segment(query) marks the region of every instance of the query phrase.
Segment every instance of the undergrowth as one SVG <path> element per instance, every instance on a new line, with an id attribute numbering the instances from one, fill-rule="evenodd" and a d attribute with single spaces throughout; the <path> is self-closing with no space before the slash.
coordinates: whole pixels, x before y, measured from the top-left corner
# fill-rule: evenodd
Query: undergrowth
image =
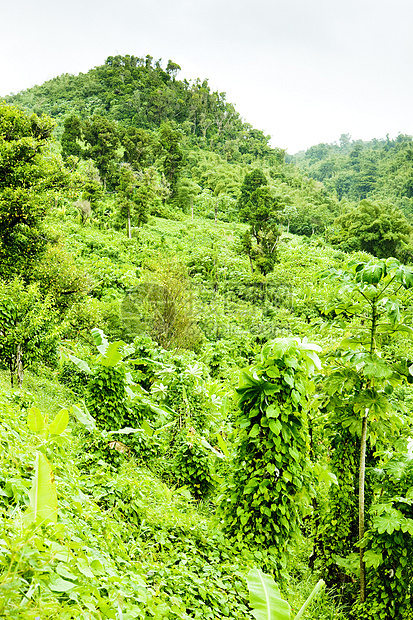
<path id="1" fill-rule="evenodd" d="M 50 380 L 27 374 L 26 379 L 30 391 L 12 392 L 7 388 L 7 377 L 3 374 L 0 378 L 1 439 L 3 448 L 0 458 L 0 519 L 2 523 L 0 566 L 0 617 L 26 619 L 112 618 L 122 620 L 134 618 L 212 618 L 250 618 L 245 577 L 249 569 L 258 563 L 251 550 L 235 551 L 222 533 L 219 525 L 202 503 L 195 501 L 185 488 L 170 488 L 147 469 L 124 455 L 115 465 L 102 459 L 90 461 L 84 448 L 84 431 L 73 416 L 61 444 L 48 451 L 48 459 L 52 462 L 58 491 L 59 520 L 56 525 L 26 527 L 24 520 L 32 474 L 36 440 L 27 425 L 27 407 L 34 403 L 50 415 L 64 403 L 68 406 L 69 392 Z M 300 578 L 291 578 L 287 594 L 295 608 L 304 601 L 314 581 L 300 560 Z M 330 601 L 323 598 L 314 604 L 317 614 L 307 617 L 333 619 Z"/>

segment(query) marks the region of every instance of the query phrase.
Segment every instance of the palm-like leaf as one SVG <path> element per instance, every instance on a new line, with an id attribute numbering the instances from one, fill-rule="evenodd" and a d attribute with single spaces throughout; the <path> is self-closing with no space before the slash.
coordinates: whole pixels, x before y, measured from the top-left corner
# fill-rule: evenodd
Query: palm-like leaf
<path id="1" fill-rule="evenodd" d="M 34 476 L 31 490 L 29 491 L 30 505 L 26 513 L 26 521 L 33 522 L 37 525 L 44 524 L 50 522 L 56 523 L 57 519 L 57 497 L 56 488 L 53 471 L 47 458 L 41 452 L 37 452 L 36 459 Z"/>
<path id="2" fill-rule="evenodd" d="M 280 597 L 280 592 L 278 587 L 272 577 L 265 574 L 259 569 L 252 569 L 247 576 L 247 582 L 250 595 L 250 604 L 253 609 L 252 613 L 257 620 L 290 620 L 291 609 L 288 603 Z"/>

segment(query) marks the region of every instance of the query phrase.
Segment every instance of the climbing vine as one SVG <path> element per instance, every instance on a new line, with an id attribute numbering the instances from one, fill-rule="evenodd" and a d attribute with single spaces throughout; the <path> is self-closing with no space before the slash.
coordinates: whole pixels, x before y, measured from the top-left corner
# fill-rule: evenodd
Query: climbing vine
<path id="1" fill-rule="evenodd" d="M 316 368 L 320 368 L 320 363 L 316 352 L 321 350 L 318 346 L 295 338 L 284 338 L 268 342 L 263 348 L 258 361 L 251 369 L 242 373 L 237 391 L 239 408 L 238 426 L 239 438 L 232 479 L 229 485 L 228 494 L 222 505 L 226 530 L 235 540 L 258 548 L 265 555 L 267 551 L 275 560 L 276 570 L 281 571 L 286 565 L 290 543 L 298 535 L 302 511 L 309 502 L 310 475 L 308 454 L 309 444 L 307 413 L 310 403 L 309 399 L 314 387 L 310 378 Z"/>

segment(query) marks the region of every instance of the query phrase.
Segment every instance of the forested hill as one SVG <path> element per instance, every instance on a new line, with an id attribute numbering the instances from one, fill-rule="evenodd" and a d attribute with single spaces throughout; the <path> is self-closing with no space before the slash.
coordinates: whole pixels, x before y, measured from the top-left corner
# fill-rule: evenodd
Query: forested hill
<path id="1" fill-rule="evenodd" d="M 310 178 L 293 165 L 285 163 L 285 151 L 268 146 L 269 136 L 244 121 L 223 93 L 211 92 L 207 80 L 181 81 L 176 78 L 180 67 L 170 60 L 164 69 L 159 61 L 153 61 L 153 57 L 117 56 L 108 58 L 104 64 L 76 76 L 65 74 L 8 98 L 7 102 L 39 115 L 46 114 L 54 118 L 57 124 L 55 132 L 61 144 L 63 158 L 69 167 L 76 168 L 88 177 L 78 198 L 91 202 L 92 211 L 97 212 L 100 195 L 95 180 L 102 181 L 106 189 L 116 193 L 120 186 L 120 171 L 127 166 L 141 175 L 150 209 L 141 205 L 141 211 L 171 218 L 173 210 L 188 212 L 191 208 L 199 215 L 229 221 L 238 220 L 237 202 L 245 175 L 258 168 L 264 173 L 260 184 L 266 186 L 277 213 L 277 221 L 298 234 L 322 233 L 338 214 L 339 206 L 334 196 L 330 196 L 321 183 Z M 132 217 L 132 225 L 143 221 Z M 95 172 L 89 167 L 92 160 Z"/>
<path id="2" fill-rule="evenodd" d="M 83 186 L 77 198 L 88 203 L 96 215 L 99 208 L 100 184 L 109 192 L 126 195 L 139 176 L 140 204 L 130 215 L 131 225 L 141 225 L 150 214 L 168 218 L 193 209 L 195 214 L 229 222 L 243 219 L 254 227 L 240 201 L 243 181 L 254 169 L 262 172 L 254 179 L 258 184 L 250 193 L 263 186 L 267 189 L 257 199 L 257 209 L 272 210 L 276 222 L 292 233 L 303 235 L 323 234 L 329 242 L 345 250 L 363 249 L 378 256 L 395 255 L 406 263 L 412 260 L 413 252 L 410 221 L 413 214 L 413 148 L 411 136 L 400 135 L 394 140 L 386 139 L 363 142 L 343 133 L 338 144 L 319 144 L 286 160 L 284 150 L 270 147 L 269 137 L 245 122 L 223 93 L 211 91 L 207 80 L 178 80 L 179 65 L 169 60 L 166 67 L 148 55 L 144 58 L 128 55 L 107 58 L 104 64 L 76 76 L 65 74 L 13 96 L 8 101 L 28 111 L 53 117 L 65 165 L 83 175 Z"/>
<path id="3" fill-rule="evenodd" d="M 328 190 L 340 200 L 344 199 L 357 202 L 363 199 L 379 200 L 400 208 L 409 216 L 413 216 L 413 144 L 411 136 L 400 134 L 394 139 L 376 139 L 366 142 L 359 140 L 352 140 L 348 134 L 342 134 L 338 144 L 319 143 L 289 159 L 314 179 L 323 183 Z"/>
<path id="4" fill-rule="evenodd" d="M 108 57 L 104 64 L 76 76 L 65 74 L 8 98 L 8 102 L 17 104 L 38 114 L 46 113 L 61 122 L 69 115 L 75 114 L 84 120 L 93 115 L 101 115 L 126 127 L 136 127 L 155 131 L 164 121 L 174 122 L 189 139 L 190 143 L 219 153 L 230 161 L 250 161 L 257 157 L 268 157 L 282 160 L 284 152 L 280 149 L 272 149 L 268 144 L 270 137 L 244 122 L 232 104 L 226 101 L 225 93 L 212 92 L 206 80 L 197 79 L 192 82 L 176 79 L 181 66 L 169 60 L 165 69 L 159 60 L 155 62 L 149 54 L 144 58 L 128 55 Z"/>

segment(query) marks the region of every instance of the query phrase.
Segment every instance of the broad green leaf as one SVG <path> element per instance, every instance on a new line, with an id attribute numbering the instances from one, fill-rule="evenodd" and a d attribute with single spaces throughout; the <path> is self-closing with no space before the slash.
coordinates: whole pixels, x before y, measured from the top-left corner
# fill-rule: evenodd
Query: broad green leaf
<path id="1" fill-rule="evenodd" d="M 321 370 L 322 366 L 321 361 L 318 355 L 314 351 L 310 350 L 309 350 L 305 352 L 305 356 L 310 360 L 312 364 L 317 370 Z"/>
<path id="2" fill-rule="evenodd" d="M 405 333 L 411 336 L 413 333 L 413 329 L 411 326 L 403 324 L 399 324 L 401 325 L 398 325 L 396 331 L 399 333 Z"/>
<path id="3" fill-rule="evenodd" d="M 274 384 L 267 382 L 266 382 L 262 384 L 262 388 L 264 392 L 265 395 L 272 395 L 275 393 L 280 392 L 281 388 L 279 384 Z"/>
<path id="4" fill-rule="evenodd" d="M 85 576 L 90 578 L 94 578 L 95 576 L 91 569 L 90 568 L 88 563 L 86 559 L 82 558 L 77 558 L 77 566 L 80 572 Z"/>
<path id="5" fill-rule="evenodd" d="M 247 582 L 250 598 L 250 604 L 253 609 L 252 613 L 256 620 L 290 620 L 291 609 L 287 601 L 281 599 L 279 588 L 271 576 L 264 574 L 260 569 L 252 569 L 247 576 Z"/>
<path id="6" fill-rule="evenodd" d="M 142 422 L 142 428 L 146 434 L 150 437 L 152 437 L 154 434 L 154 430 L 145 419 Z"/>
<path id="7" fill-rule="evenodd" d="M 355 553 L 351 553 L 344 558 L 336 555 L 334 558 L 337 565 L 344 568 L 352 573 L 357 574 L 359 570 L 359 554 Z"/>
<path id="8" fill-rule="evenodd" d="M 69 359 L 82 371 L 88 374 L 91 374 L 91 370 L 87 363 L 83 360 L 80 359 L 75 356 L 68 354 Z"/>
<path id="9" fill-rule="evenodd" d="M 97 328 L 93 328 L 91 331 L 92 335 L 93 338 L 95 343 L 98 348 L 103 345 L 105 347 L 107 347 L 109 343 L 108 342 L 104 333 L 101 329 Z"/>
<path id="10" fill-rule="evenodd" d="M 76 585 L 75 583 L 65 580 L 60 577 L 55 577 L 50 580 L 48 586 L 52 591 L 57 592 L 66 592 L 75 587 Z"/>
<path id="11" fill-rule="evenodd" d="M 216 435 L 219 446 L 224 455 L 228 458 L 230 457 L 230 456 L 227 445 L 221 434 L 218 432 Z"/>
<path id="12" fill-rule="evenodd" d="M 44 432 L 46 427 L 45 420 L 42 414 L 38 408 L 33 406 L 28 410 L 27 423 L 30 430 L 36 434 L 40 434 Z"/>
<path id="13" fill-rule="evenodd" d="M 266 375 L 267 374 L 269 378 L 277 378 L 280 376 L 280 372 L 278 368 L 279 367 L 272 365 L 274 366 L 270 366 L 266 371 Z"/>
<path id="14" fill-rule="evenodd" d="M 373 523 L 374 527 L 376 527 L 380 535 L 386 532 L 391 535 L 395 530 L 399 530 L 402 523 L 403 517 L 401 512 L 393 508 L 391 508 L 383 514 L 374 518 Z"/>
<path id="15" fill-rule="evenodd" d="M 392 325 L 395 325 L 400 322 L 401 318 L 400 306 L 398 302 L 396 301 L 388 300 L 386 304 L 386 309 L 389 320 Z"/>
<path id="16" fill-rule="evenodd" d="M 280 409 L 279 407 L 272 404 L 268 407 L 266 409 L 266 416 L 269 418 L 277 418 L 280 414 Z"/>
<path id="17" fill-rule="evenodd" d="M 57 498 L 56 487 L 52 468 L 48 460 L 43 453 L 37 452 L 35 464 L 35 472 L 31 490 L 29 491 L 30 505 L 26 513 L 26 518 L 29 522 L 33 522 L 37 525 L 44 524 L 50 522 L 57 523 Z"/>
<path id="18" fill-rule="evenodd" d="M 192 496 L 190 490 L 186 487 L 180 487 L 175 491 L 184 497 L 188 500 L 192 500 Z"/>
<path id="19" fill-rule="evenodd" d="M 357 279 L 360 281 L 365 282 L 369 284 L 378 284 L 382 278 L 385 274 L 386 268 L 384 262 L 381 261 L 375 264 L 369 264 L 365 265 L 362 269 L 358 271 Z"/>
<path id="20" fill-rule="evenodd" d="M 363 374 L 367 377 L 372 378 L 383 379 L 388 378 L 392 375 L 393 371 L 385 361 L 381 359 L 376 355 L 372 355 L 367 360 L 367 362 L 363 369 Z"/>
<path id="21" fill-rule="evenodd" d="M 56 571 L 61 577 L 72 580 L 77 580 L 78 576 L 68 570 L 67 565 L 64 563 L 60 562 L 56 567 Z"/>
<path id="22" fill-rule="evenodd" d="M 136 396 L 135 390 L 131 389 L 130 385 L 126 385 L 125 388 L 125 390 L 129 397 L 133 400 Z"/>
<path id="23" fill-rule="evenodd" d="M 377 569 L 382 562 L 383 562 L 383 558 L 381 553 L 377 553 L 371 550 L 366 550 L 363 555 L 363 558 L 365 563 L 368 568 L 371 567 Z"/>
<path id="24" fill-rule="evenodd" d="M 128 385 L 135 385 L 135 382 L 131 373 L 130 372 L 126 372 L 128 373 L 125 373 L 125 380 Z"/>
<path id="25" fill-rule="evenodd" d="M 259 386 L 264 382 L 257 377 L 254 378 L 249 371 L 243 370 L 239 376 L 239 381 L 238 390 L 243 390 L 254 387 Z"/>
<path id="26" fill-rule="evenodd" d="M 405 266 L 404 279 L 403 284 L 406 289 L 409 289 L 413 287 L 413 274 L 412 270 L 408 269 Z"/>
<path id="27" fill-rule="evenodd" d="M 222 459 L 223 458 L 225 458 L 223 453 L 220 452 L 215 448 L 204 438 L 203 437 L 200 441 L 201 445 L 213 452 L 215 455 Z"/>
<path id="28" fill-rule="evenodd" d="M 385 418 L 392 408 L 390 402 L 384 394 L 385 393 L 378 392 L 374 390 L 364 390 L 358 394 L 353 407 L 355 413 L 359 413 L 363 417 L 367 411 L 370 414 L 379 418 Z"/>
<path id="29" fill-rule="evenodd" d="M 67 409 L 61 409 L 57 414 L 54 419 L 49 426 L 49 430 L 50 434 L 54 435 L 58 435 L 62 434 L 65 430 L 68 424 L 69 420 L 69 413 Z"/>
<path id="30" fill-rule="evenodd" d="M 401 528 L 404 533 L 407 532 L 411 535 L 409 536 L 413 536 L 413 520 L 408 518 L 405 518 L 402 523 L 402 524 Z"/>
<path id="31" fill-rule="evenodd" d="M 84 411 L 79 405 L 73 405 L 70 410 L 75 416 L 78 421 L 85 426 L 85 427 L 89 432 L 93 432 L 96 428 L 96 424 L 95 420 L 89 413 L 85 407 Z"/>
<path id="32" fill-rule="evenodd" d="M 281 432 L 282 426 L 281 422 L 278 420 L 270 419 L 269 423 L 269 427 L 272 432 L 277 435 Z"/>
<path id="33" fill-rule="evenodd" d="M 405 289 L 409 289 L 413 287 L 413 274 L 412 270 L 407 267 L 403 265 L 399 265 L 397 270 L 395 276 L 396 281 L 401 282 Z"/>
<path id="34" fill-rule="evenodd" d="M 114 367 L 123 357 L 123 352 L 118 351 L 126 345 L 123 341 L 117 341 L 112 343 L 106 348 L 103 354 L 101 350 L 100 351 L 101 347 L 97 347 L 102 354 L 103 358 L 101 362 L 103 366 L 110 367 Z"/>
<path id="35" fill-rule="evenodd" d="M 287 480 L 288 482 L 292 482 L 293 478 L 292 474 L 287 470 L 284 470 L 282 473 L 283 478 Z"/>
<path id="36" fill-rule="evenodd" d="M 260 426 L 257 424 L 255 424 L 252 428 L 249 433 L 249 437 L 253 438 L 258 436 L 260 432 Z"/>
<path id="37" fill-rule="evenodd" d="M 338 484 L 337 476 L 326 467 L 319 463 L 315 463 L 313 469 L 314 476 L 318 479 L 316 480 L 323 482 L 329 486 L 333 484 L 339 485 Z"/>

